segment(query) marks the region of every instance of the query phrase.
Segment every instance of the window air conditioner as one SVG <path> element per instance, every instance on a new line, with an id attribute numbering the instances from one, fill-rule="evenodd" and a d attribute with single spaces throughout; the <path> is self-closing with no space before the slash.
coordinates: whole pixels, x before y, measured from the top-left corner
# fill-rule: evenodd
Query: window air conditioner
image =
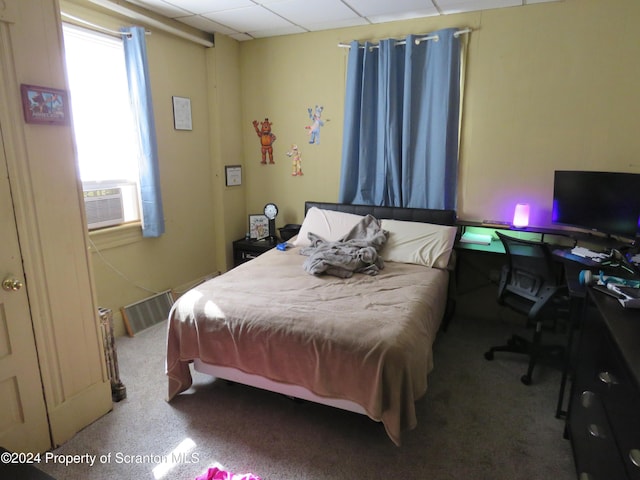
<path id="1" fill-rule="evenodd" d="M 105 189 L 84 190 L 84 199 L 87 222 L 89 229 L 93 229 L 121 224 L 124 222 L 124 214 L 122 192 L 121 188 L 103 188 Z"/>

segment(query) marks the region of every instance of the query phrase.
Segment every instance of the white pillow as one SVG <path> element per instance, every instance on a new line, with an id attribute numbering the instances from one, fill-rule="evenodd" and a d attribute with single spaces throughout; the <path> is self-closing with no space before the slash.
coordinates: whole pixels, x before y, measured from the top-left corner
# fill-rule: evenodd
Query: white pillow
<path id="1" fill-rule="evenodd" d="M 348 233 L 357 223 L 363 219 L 363 216 L 347 213 L 321 209 L 313 207 L 308 210 L 302 225 L 296 239 L 292 242 L 294 246 L 302 247 L 311 245 L 308 237 L 308 233 L 313 233 L 318 235 L 328 241 L 336 241 Z"/>
<path id="2" fill-rule="evenodd" d="M 455 240 L 457 231 L 457 227 L 415 222 L 383 219 L 381 223 L 383 229 L 389 232 L 388 238 L 379 255 L 386 261 L 408 263 L 440 268 L 446 268 L 448 264 Z"/>

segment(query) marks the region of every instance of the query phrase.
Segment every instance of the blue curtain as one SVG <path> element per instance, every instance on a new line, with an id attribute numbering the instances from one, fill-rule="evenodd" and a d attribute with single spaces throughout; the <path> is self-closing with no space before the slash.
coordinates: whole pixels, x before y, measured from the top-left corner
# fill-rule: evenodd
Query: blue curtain
<path id="1" fill-rule="evenodd" d="M 142 212 L 142 229 L 144 237 L 158 237 L 164 233 L 165 227 L 160 186 L 157 141 L 147 59 L 145 36 L 145 30 L 141 27 L 124 27 L 120 30 L 126 34 L 123 41 L 129 89 L 132 105 L 139 129 L 141 152 L 139 163 L 140 179 L 140 189 Z"/>
<path id="2" fill-rule="evenodd" d="M 409 36 L 404 41 L 384 40 L 376 46 L 366 43 L 363 48 L 355 41 L 351 43 L 348 60 L 341 176 L 339 201 L 344 203 L 423 208 L 456 208 L 457 193 L 459 109 L 460 99 L 460 39 L 454 36 L 456 29 L 446 29 L 428 34 L 439 39 L 414 42 L 421 37 Z"/>

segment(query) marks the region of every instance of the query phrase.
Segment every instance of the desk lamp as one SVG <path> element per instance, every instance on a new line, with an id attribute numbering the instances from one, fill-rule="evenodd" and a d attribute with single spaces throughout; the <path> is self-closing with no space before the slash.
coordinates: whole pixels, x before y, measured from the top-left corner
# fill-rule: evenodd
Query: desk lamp
<path id="1" fill-rule="evenodd" d="M 528 226 L 529 222 L 529 215 L 530 209 L 529 204 L 524 204 L 518 203 L 515 208 L 513 220 L 513 226 L 517 228 L 523 228 Z"/>

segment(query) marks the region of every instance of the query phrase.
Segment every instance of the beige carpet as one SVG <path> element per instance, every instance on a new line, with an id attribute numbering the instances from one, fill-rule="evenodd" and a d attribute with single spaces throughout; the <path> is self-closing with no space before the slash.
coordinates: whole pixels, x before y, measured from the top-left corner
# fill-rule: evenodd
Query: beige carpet
<path id="1" fill-rule="evenodd" d="M 456 317 L 447 332 L 439 335 L 435 349 L 435 369 L 429 377 L 429 393 L 417 403 L 418 428 L 405 434 L 400 449 L 391 442 L 380 425 L 363 416 L 309 403 L 297 403 L 276 394 L 195 375 L 195 386 L 170 404 L 165 402 L 166 384 L 164 373 L 164 324 L 155 325 L 132 338 L 117 339 L 121 376 L 129 397 L 114 406 L 114 410 L 53 452 L 57 455 L 96 455 L 95 464 L 78 463 L 67 466 L 49 463 L 39 467 L 59 479 L 192 479 L 214 465 L 239 473 L 253 472 L 264 480 L 315 479 L 414 479 L 533 480 L 538 479 L 571 480 L 576 478 L 569 442 L 563 438 L 563 422 L 554 417 L 560 374 L 556 369 L 542 367 L 534 376 L 534 385 L 526 387 L 518 380 L 524 371 L 523 359 L 506 354 L 489 363 L 482 356 L 488 346 L 502 343 L 515 327 L 504 321 Z M 172 451 L 185 452 L 174 456 L 175 464 L 171 464 Z"/>

